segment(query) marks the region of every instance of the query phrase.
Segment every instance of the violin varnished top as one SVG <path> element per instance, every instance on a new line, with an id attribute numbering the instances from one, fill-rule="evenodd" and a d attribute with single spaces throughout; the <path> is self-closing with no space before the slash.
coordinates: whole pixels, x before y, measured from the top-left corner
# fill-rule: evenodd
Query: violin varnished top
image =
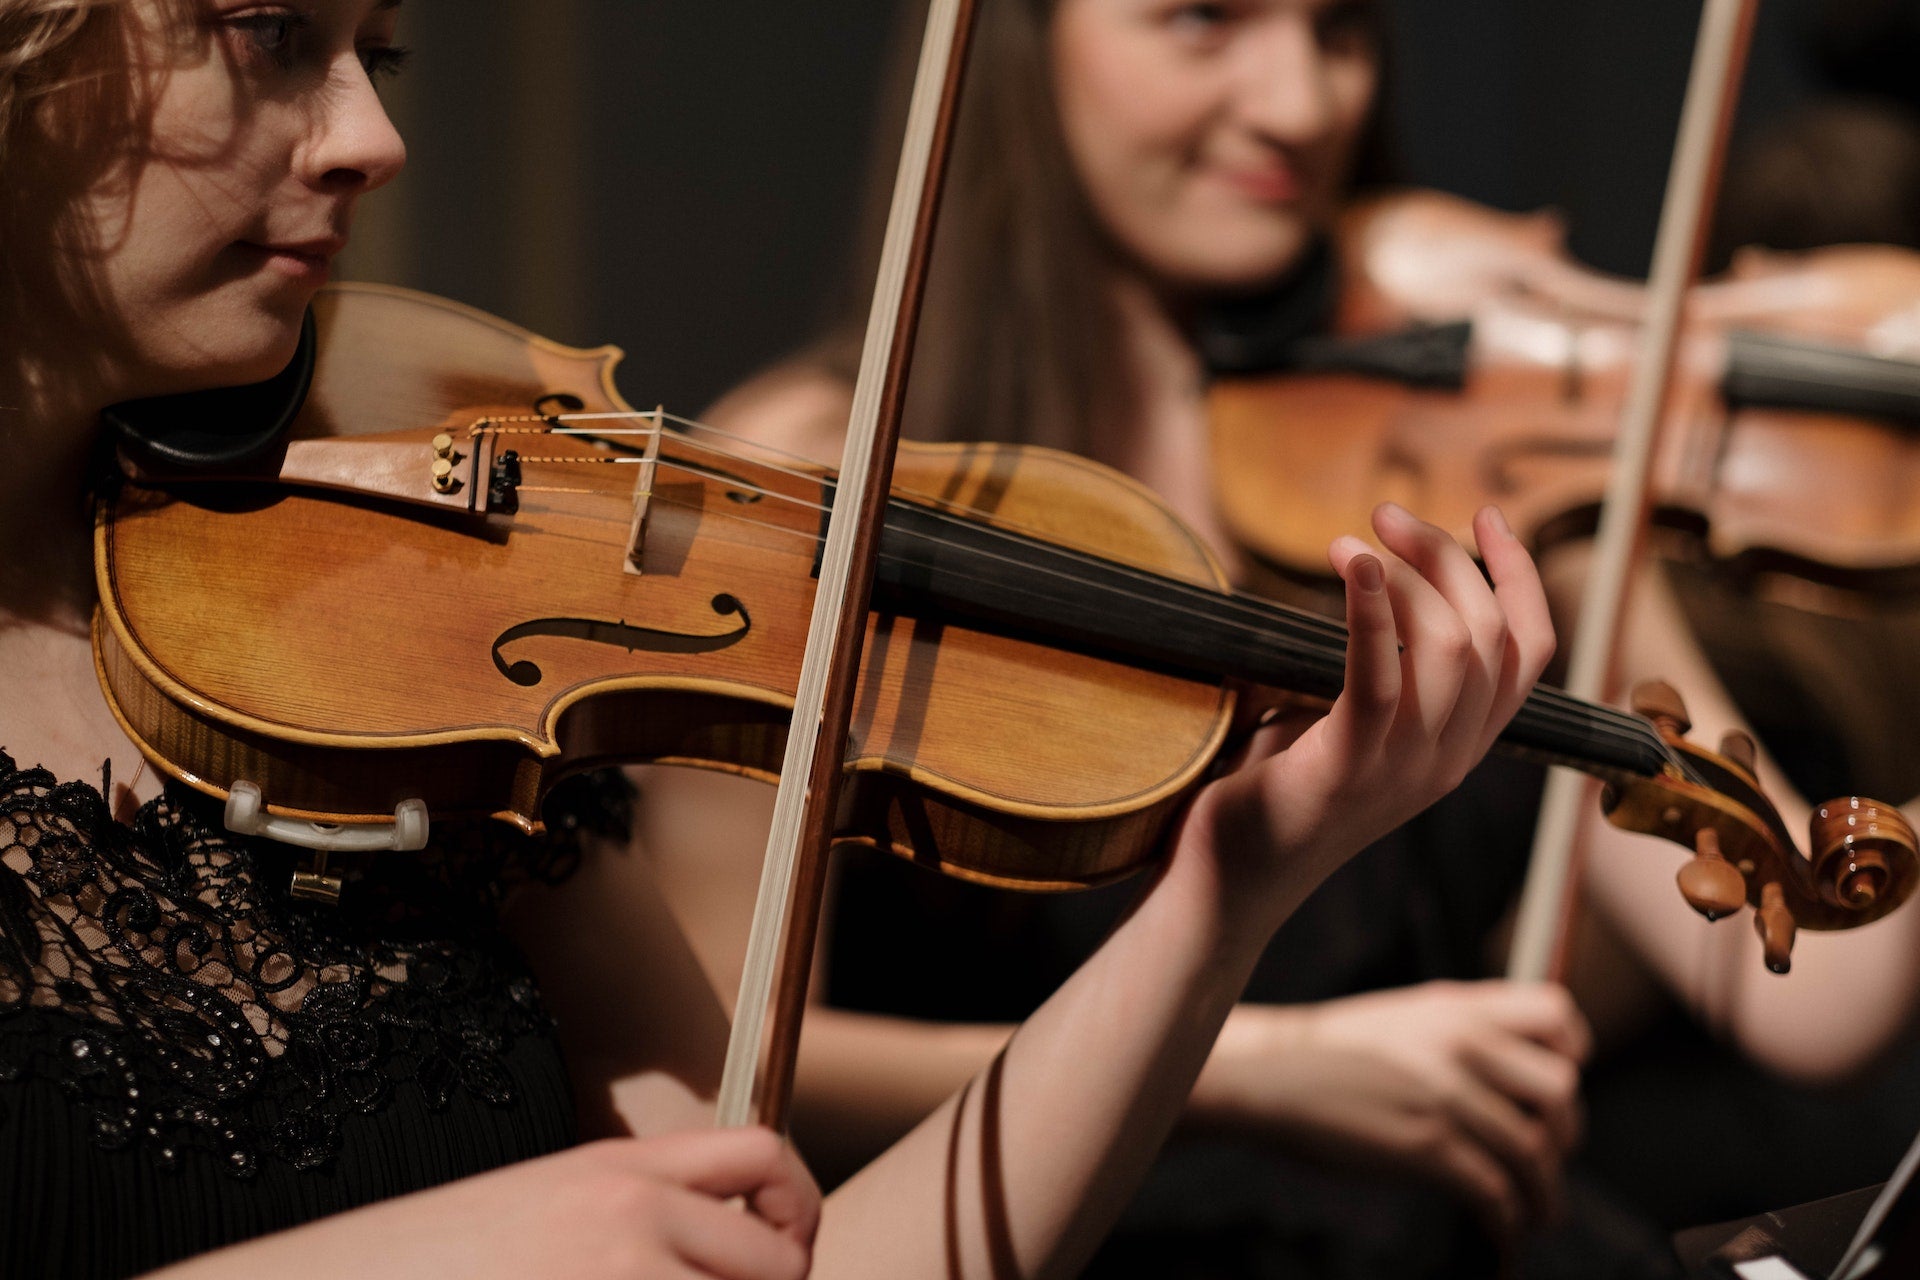
<path id="1" fill-rule="evenodd" d="M 564 349 L 460 307 L 389 289 L 340 289 L 322 297 L 323 360 L 295 438 L 341 439 L 375 457 L 414 456 L 413 478 L 380 461 L 358 486 L 346 467 L 325 488 L 231 477 L 153 488 L 129 482 L 99 523 L 102 669 L 122 718 L 165 769 L 219 795 L 240 777 L 260 783 L 274 812 L 329 821 L 376 821 L 416 794 L 438 813 L 493 814 L 531 826 L 541 793 L 562 773 L 605 759 L 664 759 L 768 775 L 775 766 L 811 603 L 826 478 L 815 469 L 765 466 L 743 446 L 656 436 L 641 416 L 579 420 L 590 435 L 553 434 L 542 415 L 624 413 L 610 377 L 618 352 Z M 848 769 L 874 780 L 853 806 L 874 839 L 906 819 L 881 776 L 1022 822 L 1138 821 L 1137 857 L 1221 742 L 1232 701 L 1216 681 L 1089 658 L 1066 663 L 1057 649 L 932 618 L 873 617 Z M 1218 572 L 1190 533 L 1139 487 L 1081 459 L 998 448 L 915 449 L 898 467 L 898 486 L 1035 530 L 1097 541 L 1146 568 L 1215 586 Z M 483 448 L 518 465 L 513 509 L 479 514 L 433 505 L 433 466 L 451 435 L 456 455 Z M 637 573 L 629 561 L 640 457 L 657 440 Z M 1115 869 L 1070 867 L 1044 883 L 1103 878 Z M 459 359 L 430 378 L 419 368 L 436 346 Z M 341 353 L 367 367 L 348 377 L 334 363 Z"/>

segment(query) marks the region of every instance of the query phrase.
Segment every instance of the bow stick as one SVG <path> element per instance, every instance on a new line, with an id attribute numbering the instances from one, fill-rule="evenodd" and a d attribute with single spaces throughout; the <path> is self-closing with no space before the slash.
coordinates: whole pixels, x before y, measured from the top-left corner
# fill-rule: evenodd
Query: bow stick
<path id="1" fill-rule="evenodd" d="M 1698 274 L 1758 0 L 1706 0 L 1657 236 L 1639 352 L 1625 403 L 1570 654 L 1566 692 L 1593 702 L 1606 697 L 1632 568 L 1637 559 L 1649 512 L 1651 462 L 1668 393 L 1686 289 Z M 1574 859 L 1578 821 L 1592 801 L 1591 779 L 1570 769 L 1553 769 L 1547 778 L 1507 972 L 1512 980 L 1537 981 L 1561 976 L 1577 881 Z"/>
<path id="2" fill-rule="evenodd" d="M 913 345 L 976 0 L 933 0 L 921 52 L 838 481 L 835 488 L 807 642 L 716 1111 L 716 1125 L 738 1127 L 755 1119 L 776 1129 L 784 1128 L 841 781 L 880 536 L 887 506 Z"/>

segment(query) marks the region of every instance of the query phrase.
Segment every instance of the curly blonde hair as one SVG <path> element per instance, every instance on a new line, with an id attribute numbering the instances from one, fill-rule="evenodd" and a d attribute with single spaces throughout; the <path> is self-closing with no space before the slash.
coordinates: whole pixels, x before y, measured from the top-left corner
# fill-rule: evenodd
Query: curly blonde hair
<path id="1" fill-rule="evenodd" d="M 88 30 L 121 0 L 0 0 L 0 166 L 5 164 L 11 140 L 34 102 L 68 82 L 74 54 Z"/>

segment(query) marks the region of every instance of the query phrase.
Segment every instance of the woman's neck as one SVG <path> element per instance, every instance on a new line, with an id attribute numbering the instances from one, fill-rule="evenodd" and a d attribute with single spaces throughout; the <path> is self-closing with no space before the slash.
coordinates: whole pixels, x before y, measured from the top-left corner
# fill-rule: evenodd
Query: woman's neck
<path id="1" fill-rule="evenodd" d="M 0 418 L 0 444 L 6 462 L 0 468 L 0 623 L 34 621 L 61 626 L 83 625 L 92 607 L 91 522 L 87 504 L 97 433 L 101 383 L 73 361 L 57 359 L 58 343 L 19 340 L 32 326 L 0 324 Z"/>
<path id="2" fill-rule="evenodd" d="M 117 783 L 110 800 L 118 810 L 150 797 L 159 785 L 108 709 L 95 674 L 88 630 L 95 600 L 89 504 L 99 414 L 118 384 L 88 356 L 59 359 L 62 348 L 47 329 L 8 324 L 0 317 L 0 500 L 0 708 L 0 744 L 22 765 L 45 765 L 60 779 L 95 780 L 108 759 Z M 77 340 L 67 349 L 85 354 L 93 349 Z"/>
<path id="3" fill-rule="evenodd" d="M 1117 360 L 1114 365 L 1119 392 L 1104 415 L 1093 447 L 1101 459 L 1133 474 L 1129 460 L 1154 437 L 1176 430 L 1183 408 L 1199 402 L 1204 390 L 1204 367 L 1177 304 L 1137 273 L 1116 268 L 1107 282 Z"/>
<path id="4" fill-rule="evenodd" d="M 1205 399 L 1206 368 L 1192 337 L 1186 304 L 1136 273 L 1116 270 L 1110 286 L 1116 338 L 1127 390 L 1099 436 L 1099 458 L 1151 487 L 1218 553 L 1230 557 L 1232 549 L 1215 512 Z"/>

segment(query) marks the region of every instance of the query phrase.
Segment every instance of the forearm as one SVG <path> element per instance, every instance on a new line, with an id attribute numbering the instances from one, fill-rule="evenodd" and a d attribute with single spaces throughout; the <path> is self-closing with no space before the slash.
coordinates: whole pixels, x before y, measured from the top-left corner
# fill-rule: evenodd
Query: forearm
<path id="1" fill-rule="evenodd" d="M 1492 509 L 1475 518 L 1485 577 L 1448 534 L 1393 507 L 1382 507 L 1373 526 L 1392 557 L 1384 563 L 1356 538 L 1337 539 L 1328 556 L 1349 587 L 1344 688 L 1328 712 L 1308 725 L 1282 715 L 1253 733 L 1246 766 L 1212 783 L 1198 795 L 1159 882 L 1102 947 L 1020 1030 L 986 1073 L 837 1194 L 822 1225 L 815 1261 L 821 1276 L 1033 1276 L 1073 1274 L 1113 1219 L 1178 1117 L 1221 1026 L 1275 927 L 1345 858 L 1458 783 L 1519 705 L 1552 651 L 1552 629 L 1531 559 Z"/>
<path id="2" fill-rule="evenodd" d="M 1311 1096 L 1289 1096 L 1293 1076 L 1286 1069 L 1287 1056 L 1301 1047 L 1314 1006 L 1261 1005 L 1249 1007 L 1228 1017 L 1186 1103 L 1186 1122 L 1204 1129 L 1230 1129 L 1244 1133 L 1251 1126 L 1268 1138 L 1285 1141 L 1289 1133 L 1289 1119 L 1297 1112 L 1312 1112 L 1316 1099 Z"/>
<path id="3" fill-rule="evenodd" d="M 816 1253 L 816 1274 L 823 1276 L 947 1276 L 957 1261 L 959 1276 L 1072 1275 L 1101 1237 L 1179 1115 L 1220 1024 L 1236 999 L 1266 933 L 1230 916 L 1205 861 L 1176 859 L 1150 894 L 1098 952 L 1022 1027 L 993 1066 L 830 1199 Z"/>
<path id="4" fill-rule="evenodd" d="M 829 1186 L 868 1162 L 919 1124 L 991 1062 L 1015 1029 L 1005 1024 L 948 1024 L 814 1007 L 807 1012 L 797 1070 L 792 1122 L 795 1139 L 817 1175 Z"/>

